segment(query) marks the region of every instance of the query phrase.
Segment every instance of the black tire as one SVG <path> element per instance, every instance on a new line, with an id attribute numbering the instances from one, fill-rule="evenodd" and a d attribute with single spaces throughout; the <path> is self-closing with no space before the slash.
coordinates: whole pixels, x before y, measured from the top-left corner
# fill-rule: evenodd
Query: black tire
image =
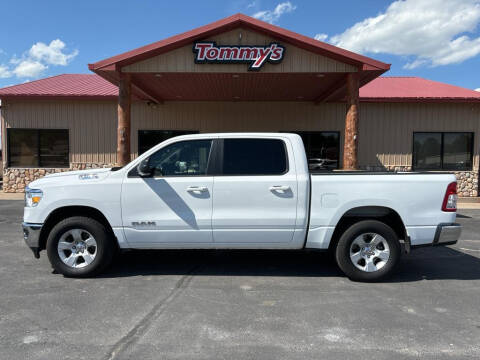
<path id="1" fill-rule="evenodd" d="M 47 241 L 46 249 L 49 260 L 54 270 L 68 277 L 90 277 L 98 274 L 106 268 L 111 262 L 115 253 L 116 248 L 113 237 L 107 230 L 104 225 L 94 219 L 86 217 L 77 216 L 64 219 L 54 226 L 50 232 Z M 96 244 L 96 254 L 92 262 L 82 267 L 77 268 L 71 267 L 64 263 L 60 257 L 58 249 L 58 244 L 62 236 L 71 229 L 80 229 L 89 233 L 94 237 Z"/>
<path id="2" fill-rule="evenodd" d="M 374 282 L 383 280 L 390 276 L 394 271 L 400 260 L 401 254 L 401 246 L 397 236 L 393 229 L 384 223 L 374 220 L 365 220 L 354 224 L 345 231 L 341 236 L 335 250 L 335 256 L 337 264 L 347 277 L 355 281 L 370 282 Z M 379 270 L 368 272 L 360 269 L 355 266 L 350 256 L 350 252 L 352 244 L 356 238 L 363 234 L 368 234 L 373 233 L 381 235 L 386 241 L 388 245 L 390 253 L 389 257 L 385 264 Z M 354 244 L 352 248 L 355 253 Z M 372 260 L 376 260 L 373 255 Z M 360 265 L 362 265 L 361 260 L 360 258 Z"/>

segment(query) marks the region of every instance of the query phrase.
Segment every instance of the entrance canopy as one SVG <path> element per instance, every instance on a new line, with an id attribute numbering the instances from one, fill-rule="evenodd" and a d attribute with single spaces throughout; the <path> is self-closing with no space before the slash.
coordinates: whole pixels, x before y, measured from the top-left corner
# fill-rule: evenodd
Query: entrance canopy
<path id="1" fill-rule="evenodd" d="M 232 16 L 193 30 L 89 65 L 89 69 L 116 85 L 124 74 L 128 74 L 133 97 L 160 103 L 167 101 L 209 100 L 222 101 L 313 101 L 318 102 L 343 100 L 347 94 L 347 74 L 356 73 L 361 87 L 389 69 L 390 65 L 307 37 L 241 14 L 237 14 Z"/>
<path id="2" fill-rule="evenodd" d="M 117 142 L 117 163 L 124 166 L 130 159 L 131 107 L 132 97 L 159 103 L 167 101 L 311 101 L 316 103 L 345 100 L 347 107 L 345 125 L 343 164 L 345 169 L 357 169 L 357 141 L 359 88 L 388 70 L 390 65 L 333 46 L 240 14 L 230 17 L 196 29 L 90 65 L 91 70 L 119 87 Z"/>

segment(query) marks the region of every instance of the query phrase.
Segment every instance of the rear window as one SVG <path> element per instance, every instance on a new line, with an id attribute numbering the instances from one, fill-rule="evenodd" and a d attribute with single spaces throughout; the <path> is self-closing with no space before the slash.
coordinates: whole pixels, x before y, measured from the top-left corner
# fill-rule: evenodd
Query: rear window
<path id="1" fill-rule="evenodd" d="M 223 175 L 280 175 L 287 172 L 287 157 L 285 145 L 283 141 L 278 139 L 224 139 L 223 164 Z"/>

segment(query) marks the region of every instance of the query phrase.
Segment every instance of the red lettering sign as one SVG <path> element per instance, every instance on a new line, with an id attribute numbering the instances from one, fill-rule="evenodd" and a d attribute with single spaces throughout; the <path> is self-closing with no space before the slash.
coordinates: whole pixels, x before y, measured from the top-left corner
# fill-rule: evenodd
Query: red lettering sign
<path id="1" fill-rule="evenodd" d="M 215 42 L 196 42 L 193 47 L 193 51 L 195 54 L 195 63 L 201 64 L 206 63 L 246 63 L 250 65 L 248 70 L 259 70 L 265 62 L 273 63 L 273 64 L 281 62 L 285 51 L 284 47 L 276 43 L 272 43 L 267 46 L 217 46 Z"/>

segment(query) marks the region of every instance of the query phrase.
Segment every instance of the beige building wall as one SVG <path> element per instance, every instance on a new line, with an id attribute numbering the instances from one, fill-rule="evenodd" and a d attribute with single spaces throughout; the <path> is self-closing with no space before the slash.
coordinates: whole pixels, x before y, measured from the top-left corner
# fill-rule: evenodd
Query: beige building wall
<path id="1" fill-rule="evenodd" d="M 474 132 L 474 169 L 479 169 L 480 104 L 464 103 L 448 103 L 360 103 L 359 141 L 359 165 L 364 166 L 412 167 L 413 132 L 429 131 L 436 132 L 453 132 L 457 131 L 468 132 Z"/>
<path id="2" fill-rule="evenodd" d="M 175 130 L 179 129 L 188 130 L 197 130 L 201 132 L 271 132 L 308 130 L 323 131 L 338 131 L 343 132 L 346 108 L 345 104 L 335 103 L 316 105 L 310 102 L 174 102 L 152 107 L 137 103 L 132 106 L 132 148 L 133 156 L 137 156 L 138 146 L 138 130 L 160 129 Z M 343 147 L 343 136 L 341 142 Z"/>
<path id="3" fill-rule="evenodd" d="M 171 130 L 194 130 L 202 132 L 249 131 L 275 132 L 280 131 L 341 131 L 341 148 L 343 148 L 343 134 L 346 106 L 342 103 L 329 103 L 317 105 L 310 102 L 168 102 L 162 105 L 150 106 L 142 102 L 132 104 L 132 131 L 131 135 L 132 159 L 138 155 L 138 130 L 160 129 Z M 474 131 L 474 186 L 478 180 L 480 121 L 480 104 L 457 103 L 360 103 L 359 145 L 359 166 L 375 170 L 388 169 L 409 169 L 412 164 L 413 131 Z M 70 130 L 70 160 L 73 169 L 82 164 L 114 164 L 116 159 L 116 140 L 117 106 L 115 101 L 83 101 L 7 100 L 2 103 L 2 124 L 7 128 L 53 128 Z M 3 133 L 4 165 L 7 158 L 6 132 Z M 11 171 L 7 169 L 4 173 L 10 175 Z M 35 171 L 34 176 L 44 173 Z"/>
<path id="4" fill-rule="evenodd" d="M 69 137 L 70 163 L 100 163 L 111 164 L 116 161 L 116 137 L 117 109 L 115 101 L 95 101 L 53 100 L 3 100 L 2 105 L 2 123 L 7 128 L 32 128 L 69 129 Z M 2 137 L 2 148 L 7 150 L 7 138 L 5 130 Z M 3 160 L 5 166 L 7 159 L 6 150 Z"/>

